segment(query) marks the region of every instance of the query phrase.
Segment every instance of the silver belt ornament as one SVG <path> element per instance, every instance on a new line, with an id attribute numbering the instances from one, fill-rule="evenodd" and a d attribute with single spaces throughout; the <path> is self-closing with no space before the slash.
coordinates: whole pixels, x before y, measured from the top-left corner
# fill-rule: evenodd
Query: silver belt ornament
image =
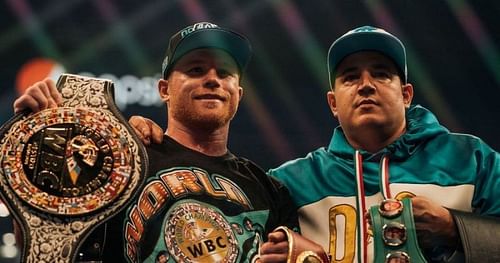
<path id="1" fill-rule="evenodd" d="M 76 75 L 62 74 L 57 83 L 57 87 L 63 98 L 63 105 L 57 108 L 47 109 L 33 114 L 25 112 L 17 115 L 0 127 L 0 195 L 20 226 L 23 238 L 21 262 L 71 262 L 75 260 L 78 249 L 92 230 L 126 207 L 144 181 L 147 168 L 147 157 L 144 147 L 113 103 L 113 83 L 109 80 L 85 77 Z"/>

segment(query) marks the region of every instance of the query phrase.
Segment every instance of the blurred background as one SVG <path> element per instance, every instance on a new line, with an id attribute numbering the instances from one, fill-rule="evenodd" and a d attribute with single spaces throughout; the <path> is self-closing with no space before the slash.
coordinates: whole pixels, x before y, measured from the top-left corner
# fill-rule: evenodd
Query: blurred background
<path id="1" fill-rule="evenodd" d="M 287 160 L 303 156 L 309 151 L 328 144 L 334 128 L 338 125 L 327 105 L 325 95 L 329 87 L 326 66 L 326 54 L 331 43 L 338 37 L 352 28 L 364 25 L 372 25 L 384 28 L 399 37 L 407 46 L 409 79 L 415 88 L 414 102 L 431 109 L 443 124 L 455 132 L 471 133 L 480 137 L 495 149 L 500 150 L 500 32 L 500 2 L 487 0 L 422 0 L 355 1 L 347 0 L 228 0 L 210 1 L 188 0 L 93 0 L 47 0 L 43 1 L 5 0 L 0 5 L 0 125 L 13 116 L 12 104 L 16 97 L 33 82 L 49 77 L 55 80 L 64 72 L 109 78 L 115 82 L 115 101 L 125 117 L 138 114 L 151 118 L 165 127 L 166 120 L 165 109 L 158 97 L 156 86 L 169 37 L 182 28 L 195 22 L 207 21 L 236 30 L 249 38 L 255 52 L 243 81 L 244 97 L 230 134 L 230 148 L 233 153 L 252 159 L 266 169 L 276 166 Z M 17 262 L 18 252 L 15 248 L 8 213 L 4 207 L 0 206 L 0 262 Z"/>

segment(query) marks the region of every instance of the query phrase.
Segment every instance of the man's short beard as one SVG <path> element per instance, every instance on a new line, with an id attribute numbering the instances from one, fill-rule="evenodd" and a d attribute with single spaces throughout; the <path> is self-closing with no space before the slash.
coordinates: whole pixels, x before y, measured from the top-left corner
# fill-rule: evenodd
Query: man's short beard
<path id="1" fill-rule="evenodd" d="M 198 115 L 191 111 L 183 109 L 181 109 L 172 112 L 174 118 L 176 119 L 184 125 L 192 129 L 201 131 L 208 132 L 214 131 L 227 125 L 234 115 L 234 112 L 232 115 L 226 114 L 224 116 L 212 115 Z"/>
<path id="2" fill-rule="evenodd" d="M 182 122 L 186 125 L 190 127 L 195 130 L 212 131 L 214 131 L 222 127 L 228 123 L 228 120 L 220 118 L 216 116 L 203 117 L 198 115 L 199 116 L 191 116 L 191 118 L 187 118 Z"/>

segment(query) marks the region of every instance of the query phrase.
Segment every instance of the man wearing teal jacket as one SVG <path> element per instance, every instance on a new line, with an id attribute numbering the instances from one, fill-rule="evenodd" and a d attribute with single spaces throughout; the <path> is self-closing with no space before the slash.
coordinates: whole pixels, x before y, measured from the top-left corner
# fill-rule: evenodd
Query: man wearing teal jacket
<path id="1" fill-rule="evenodd" d="M 329 51 L 328 60 L 331 88 L 327 95 L 329 105 L 334 116 L 341 124 L 335 130 L 329 146 L 312 152 L 305 157 L 290 161 L 275 169 L 270 170 L 269 174 L 278 178 L 288 187 L 299 214 L 300 227 L 303 235 L 321 245 L 330 256 L 330 262 L 378 262 L 374 257 L 374 245 L 381 242 L 374 237 L 380 229 L 367 230 L 370 218 L 365 214 L 371 206 L 380 204 L 384 200 L 400 200 L 406 197 L 412 197 L 411 201 L 416 238 L 408 224 L 407 242 L 418 238 L 418 255 L 423 255 L 429 262 L 500 262 L 500 169 L 500 155 L 478 138 L 470 135 L 451 133 L 441 125 L 430 111 L 420 106 L 411 104 L 413 97 L 413 86 L 407 82 L 407 68 L 405 47 L 398 38 L 382 29 L 366 26 L 349 31 L 334 42 Z M 135 125 L 147 141 L 151 136 L 155 142 L 153 129 L 160 129 L 149 120 L 137 118 Z M 267 249 L 271 249 L 272 243 L 279 244 L 286 241 L 282 235 L 263 245 Z M 411 262 L 422 262 L 412 255 Z M 404 246 L 395 244 L 396 251 Z M 389 257 L 381 261 L 392 262 Z M 396 262 L 405 262 L 403 257 Z"/>
<path id="2" fill-rule="evenodd" d="M 500 155 L 478 138 L 470 135 L 452 133 L 439 124 L 435 116 L 428 110 L 418 105 L 412 105 L 413 87 L 407 80 L 406 54 L 404 46 L 399 39 L 382 29 L 366 26 L 349 31 L 334 42 L 329 51 L 328 60 L 331 88 L 327 95 L 330 109 L 341 125 L 335 129 L 329 146 L 317 149 L 303 158 L 290 161 L 268 172 L 273 176 L 277 177 L 288 187 L 299 214 L 300 225 L 302 234 L 323 246 L 333 262 L 355 262 L 374 261 L 373 246 L 376 241 L 370 231 L 363 235 L 363 225 L 367 225 L 366 210 L 387 198 L 398 199 L 412 197 L 414 220 L 420 248 L 429 262 L 500 262 L 500 228 L 497 222 L 500 215 Z"/>

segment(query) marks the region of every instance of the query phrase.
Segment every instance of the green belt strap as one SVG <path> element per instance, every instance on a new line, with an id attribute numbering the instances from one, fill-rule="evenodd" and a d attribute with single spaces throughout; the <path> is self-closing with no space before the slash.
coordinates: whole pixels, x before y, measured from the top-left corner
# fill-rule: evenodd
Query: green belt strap
<path id="1" fill-rule="evenodd" d="M 418 245 L 417 237 L 415 229 L 415 225 L 412 210 L 411 199 L 407 198 L 402 199 L 403 208 L 402 212 L 391 217 L 384 217 L 379 211 L 379 205 L 373 206 L 370 208 L 370 212 L 373 234 L 375 258 L 374 262 L 385 262 L 390 263 L 392 257 L 397 257 L 397 256 L 410 259 L 406 262 L 419 263 L 423 263 L 427 262 L 422 253 Z M 390 229 L 406 229 L 405 234 L 406 238 L 396 239 L 388 239 L 388 237 L 394 237 L 394 235 L 390 235 Z M 393 261 L 396 262 L 405 262 L 403 261 Z M 385 234 L 385 241 L 384 238 L 384 232 Z"/>

